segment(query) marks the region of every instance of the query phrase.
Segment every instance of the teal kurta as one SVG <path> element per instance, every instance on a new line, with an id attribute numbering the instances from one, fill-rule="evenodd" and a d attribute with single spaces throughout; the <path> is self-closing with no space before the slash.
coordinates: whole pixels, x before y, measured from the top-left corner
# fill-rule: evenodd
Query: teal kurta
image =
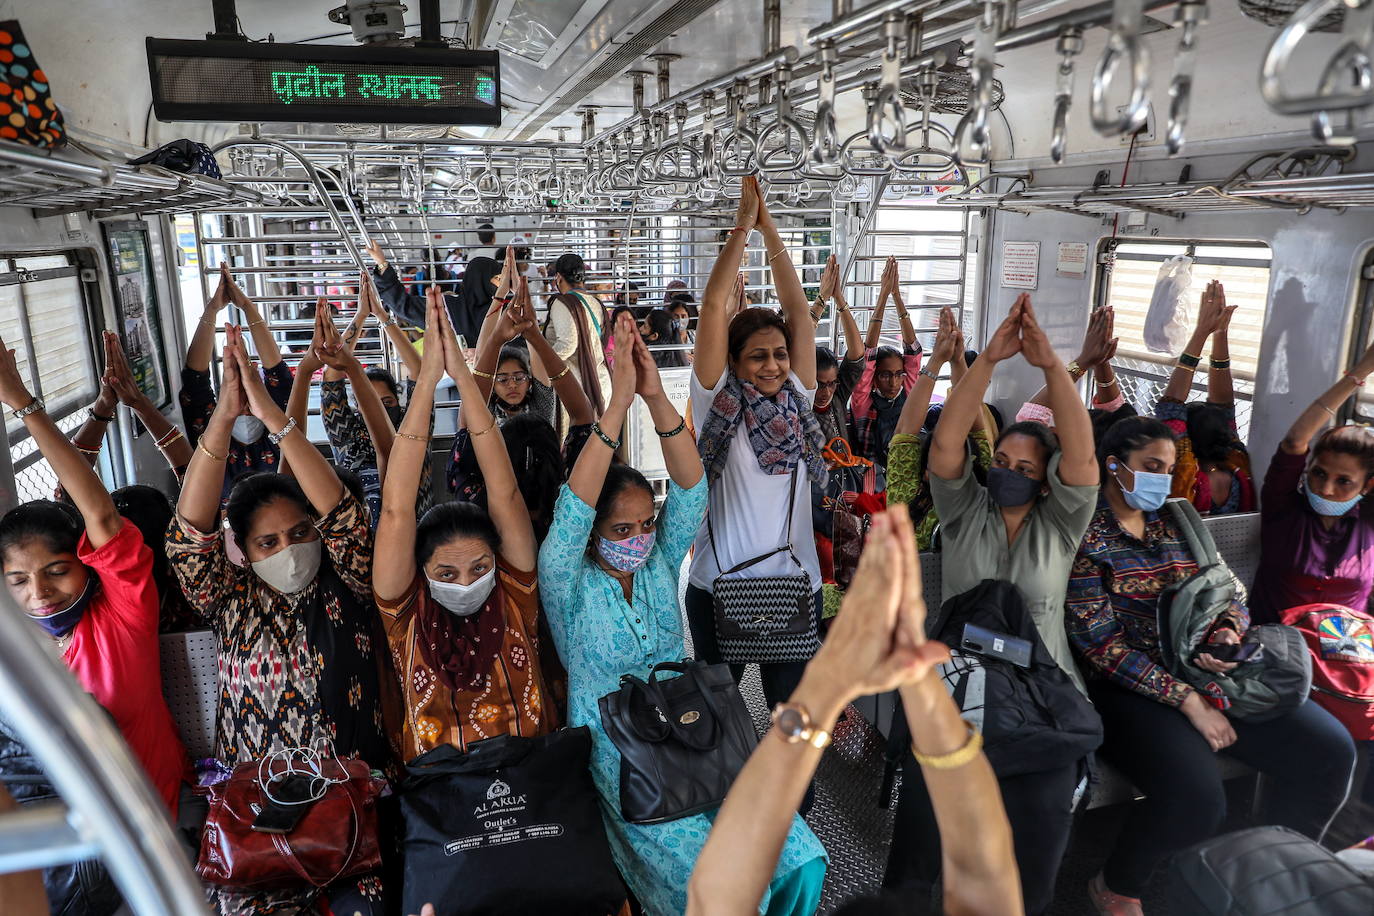
<path id="1" fill-rule="evenodd" d="M 623 673 L 646 677 L 656 663 L 679 661 L 686 655 L 677 589 L 683 561 L 706 512 L 708 488 L 704 478 L 689 491 L 672 484 L 658 521 L 656 543 L 647 563 L 634 576 L 632 602 L 626 602 L 620 582 L 598 567 L 586 554 L 596 512 L 564 485 L 556 505 L 553 524 L 539 554 L 539 579 L 544 612 L 562 661 L 568 670 L 569 725 L 589 727 L 593 741 L 591 766 L 615 860 L 631 889 L 651 916 L 670 916 L 686 910 L 688 880 L 711 826 L 713 814 L 692 816 L 661 824 L 639 825 L 624 822 L 619 809 L 619 753 L 601 727 L 598 698 L 617 690 Z M 826 865 L 825 852 L 811 830 L 797 816 L 760 912 L 775 916 L 810 916 L 818 907 Z"/>

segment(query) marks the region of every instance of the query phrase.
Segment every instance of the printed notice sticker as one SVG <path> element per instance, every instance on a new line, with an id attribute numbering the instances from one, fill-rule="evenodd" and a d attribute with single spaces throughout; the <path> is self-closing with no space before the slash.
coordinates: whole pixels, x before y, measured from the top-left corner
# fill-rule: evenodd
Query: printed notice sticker
<path id="1" fill-rule="evenodd" d="M 1057 275 L 1068 277 L 1082 277 L 1087 273 L 1088 253 L 1088 243 L 1080 243 L 1060 242 L 1058 246 L 1056 268 Z"/>
<path id="2" fill-rule="evenodd" d="M 1028 289 L 1032 290 L 1037 288 L 1040 247 L 1039 241 L 1004 241 L 1003 245 L 1001 271 L 1001 286 L 1005 288 Z"/>

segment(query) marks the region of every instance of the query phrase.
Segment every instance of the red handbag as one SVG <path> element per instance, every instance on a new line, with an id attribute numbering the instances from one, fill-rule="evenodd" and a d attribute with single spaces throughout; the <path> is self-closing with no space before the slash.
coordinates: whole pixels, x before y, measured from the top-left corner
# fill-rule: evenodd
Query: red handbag
<path id="1" fill-rule="evenodd" d="M 381 867 L 376 805 L 383 781 L 373 777 L 367 762 L 354 758 L 340 759 L 330 751 L 296 748 L 236 767 L 228 780 L 209 788 L 210 804 L 196 869 L 199 876 L 209 883 L 240 889 L 258 890 L 326 887 L 343 878 Z M 293 829 L 287 834 L 255 831 L 252 824 L 268 802 L 263 788 L 288 775 L 309 775 L 319 794 Z"/>

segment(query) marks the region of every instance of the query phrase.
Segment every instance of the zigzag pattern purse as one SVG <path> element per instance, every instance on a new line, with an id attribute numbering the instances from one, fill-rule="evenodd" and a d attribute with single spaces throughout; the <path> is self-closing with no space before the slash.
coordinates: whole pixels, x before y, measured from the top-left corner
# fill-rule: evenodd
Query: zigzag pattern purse
<path id="1" fill-rule="evenodd" d="M 712 586 L 715 629 L 722 661 L 733 664 L 756 663 L 766 664 L 807 661 L 816 653 L 820 644 L 815 617 L 814 594 L 809 576 L 793 551 L 791 533 L 797 473 L 794 468 L 789 489 L 785 543 L 778 548 L 745 561 L 719 574 Z M 727 578 L 784 551 L 798 567 L 799 575 L 750 578 Z M 708 511 L 708 534 L 718 570 L 720 565 Z"/>

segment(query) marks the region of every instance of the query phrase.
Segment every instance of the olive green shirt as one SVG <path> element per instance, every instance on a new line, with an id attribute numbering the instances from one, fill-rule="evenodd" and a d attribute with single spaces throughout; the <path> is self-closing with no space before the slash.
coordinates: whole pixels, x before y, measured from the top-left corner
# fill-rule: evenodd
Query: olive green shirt
<path id="1" fill-rule="evenodd" d="M 1065 602 L 1071 566 L 1097 505 L 1099 486 L 1068 486 L 1061 481 L 1058 472 L 1061 454 L 1053 455 L 1048 470 L 1049 493 L 1038 498 L 1014 543 L 1010 544 L 1001 511 L 973 476 L 971 460 L 966 460 L 960 478 L 946 481 L 931 472 L 929 479 L 933 502 L 941 522 L 943 554 L 942 575 L 942 602 L 973 588 L 985 579 L 1001 579 L 1017 586 L 1050 654 L 1081 690 L 1087 693 L 1072 656 L 1065 626 Z"/>

